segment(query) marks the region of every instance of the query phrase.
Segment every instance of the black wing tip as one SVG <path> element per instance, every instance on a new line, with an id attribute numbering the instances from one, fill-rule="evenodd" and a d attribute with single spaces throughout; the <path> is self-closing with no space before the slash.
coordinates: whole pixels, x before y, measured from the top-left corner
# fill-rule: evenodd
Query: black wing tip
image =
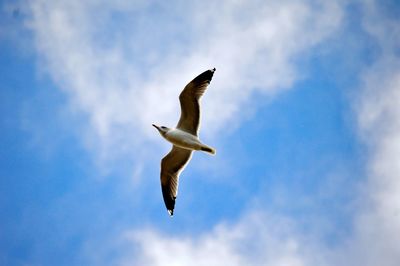
<path id="1" fill-rule="evenodd" d="M 216 70 L 215 66 L 213 69 L 210 69 L 204 72 L 205 73 L 208 75 L 206 76 L 210 78 L 209 79 L 210 82 L 212 78 L 214 73 Z"/>
<path id="2" fill-rule="evenodd" d="M 164 200 L 165 205 L 170 216 L 173 216 L 174 210 L 175 205 L 176 197 L 175 197 L 171 195 L 169 190 L 166 186 L 162 186 L 162 192 Z"/>
<path id="3" fill-rule="evenodd" d="M 213 75 L 216 70 L 216 68 L 214 68 L 205 71 L 196 77 L 193 81 L 194 82 L 202 82 L 207 81 L 205 82 L 210 83 L 212 79 Z"/>
<path id="4" fill-rule="evenodd" d="M 165 203 L 169 216 L 172 217 L 174 213 L 175 202 L 175 198 L 173 201 L 168 201 L 170 202 L 165 201 Z"/>

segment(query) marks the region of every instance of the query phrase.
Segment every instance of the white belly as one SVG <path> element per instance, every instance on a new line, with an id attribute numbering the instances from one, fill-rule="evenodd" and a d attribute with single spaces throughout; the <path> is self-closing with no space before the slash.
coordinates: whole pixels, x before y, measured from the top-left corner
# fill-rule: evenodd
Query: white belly
<path id="1" fill-rule="evenodd" d="M 170 142 L 175 145 L 182 148 L 192 150 L 200 150 L 202 146 L 201 142 L 199 141 L 198 137 L 184 131 L 177 129 L 172 129 L 166 133 L 164 137 Z"/>

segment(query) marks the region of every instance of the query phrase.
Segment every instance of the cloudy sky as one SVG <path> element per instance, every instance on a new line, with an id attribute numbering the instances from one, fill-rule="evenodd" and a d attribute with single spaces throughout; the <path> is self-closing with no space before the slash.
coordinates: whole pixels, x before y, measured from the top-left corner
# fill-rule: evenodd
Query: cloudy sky
<path id="1" fill-rule="evenodd" d="M 273 266 L 398 265 L 400 257 L 400 6 L 396 0 L 304 1 L 164 1 L 92 0 L 80 1 L 58 0 L 6 1 L 0 3 L 0 265 L 262 265 Z M 179 117 L 178 95 L 186 83 L 203 71 L 214 67 L 218 69 L 202 101 L 203 109 L 201 139 L 218 150 L 216 157 L 197 152 L 182 175 L 174 217 L 170 219 L 163 203 L 159 180 L 160 160 L 171 148 L 154 129 L 152 123 L 174 126 Z"/>

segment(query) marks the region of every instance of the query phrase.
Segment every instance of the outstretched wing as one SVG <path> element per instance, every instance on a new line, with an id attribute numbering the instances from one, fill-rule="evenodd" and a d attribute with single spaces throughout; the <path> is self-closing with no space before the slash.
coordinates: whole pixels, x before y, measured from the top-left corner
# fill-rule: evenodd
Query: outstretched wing
<path id="1" fill-rule="evenodd" d="M 173 214 L 176 196 L 177 198 L 178 188 L 179 176 L 182 171 L 191 158 L 192 151 L 173 146 L 170 152 L 162 159 L 161 164 L 161 173 L 160 175 L 162 192 L 166 208 L 172 217 Z"/>
<path id="2" fill-rule="evenodd" d="M 214 69 L 205 71 L 199 75 L 186 85 L 184 89 L 181 93 L 179 97 L 181 108 L 181 116 L 179 121 L 176 127 L 187 132 L 197 136 L 200 122 L 200 107 L 199 100 L 204 93 L 210 83 L 211 80 L 216 69 Z"/>

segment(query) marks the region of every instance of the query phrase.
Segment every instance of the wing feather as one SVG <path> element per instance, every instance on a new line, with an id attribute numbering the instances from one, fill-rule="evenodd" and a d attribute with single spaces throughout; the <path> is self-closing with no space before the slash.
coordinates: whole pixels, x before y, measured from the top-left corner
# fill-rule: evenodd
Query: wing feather
<path id="1" fill-rule="evenodd" d="M 179 176 L 188 162 L 191 160 L 192 151 L 173 146 L 170 152 L 162 159 L 161 164 L 161 173 L 160 175 L 162 192 L 164 200 L 165 206 L 172 217 L 174 209 L 175 204 L 175 200 L 178 192 Z"/>
<path id="2" fill-rule="evenodd" d="M 205 71 L 199 75 L 186 85 L 184 89 L 181 93 L 179 97 L 181 108 L 181 116 L 179 121 L 176 127 L 187 132 L 197 136 L 200 123 L 200 105 L 199 101 L 201 97 L 204 93 L 211 81 L 216 68 Z"/>

